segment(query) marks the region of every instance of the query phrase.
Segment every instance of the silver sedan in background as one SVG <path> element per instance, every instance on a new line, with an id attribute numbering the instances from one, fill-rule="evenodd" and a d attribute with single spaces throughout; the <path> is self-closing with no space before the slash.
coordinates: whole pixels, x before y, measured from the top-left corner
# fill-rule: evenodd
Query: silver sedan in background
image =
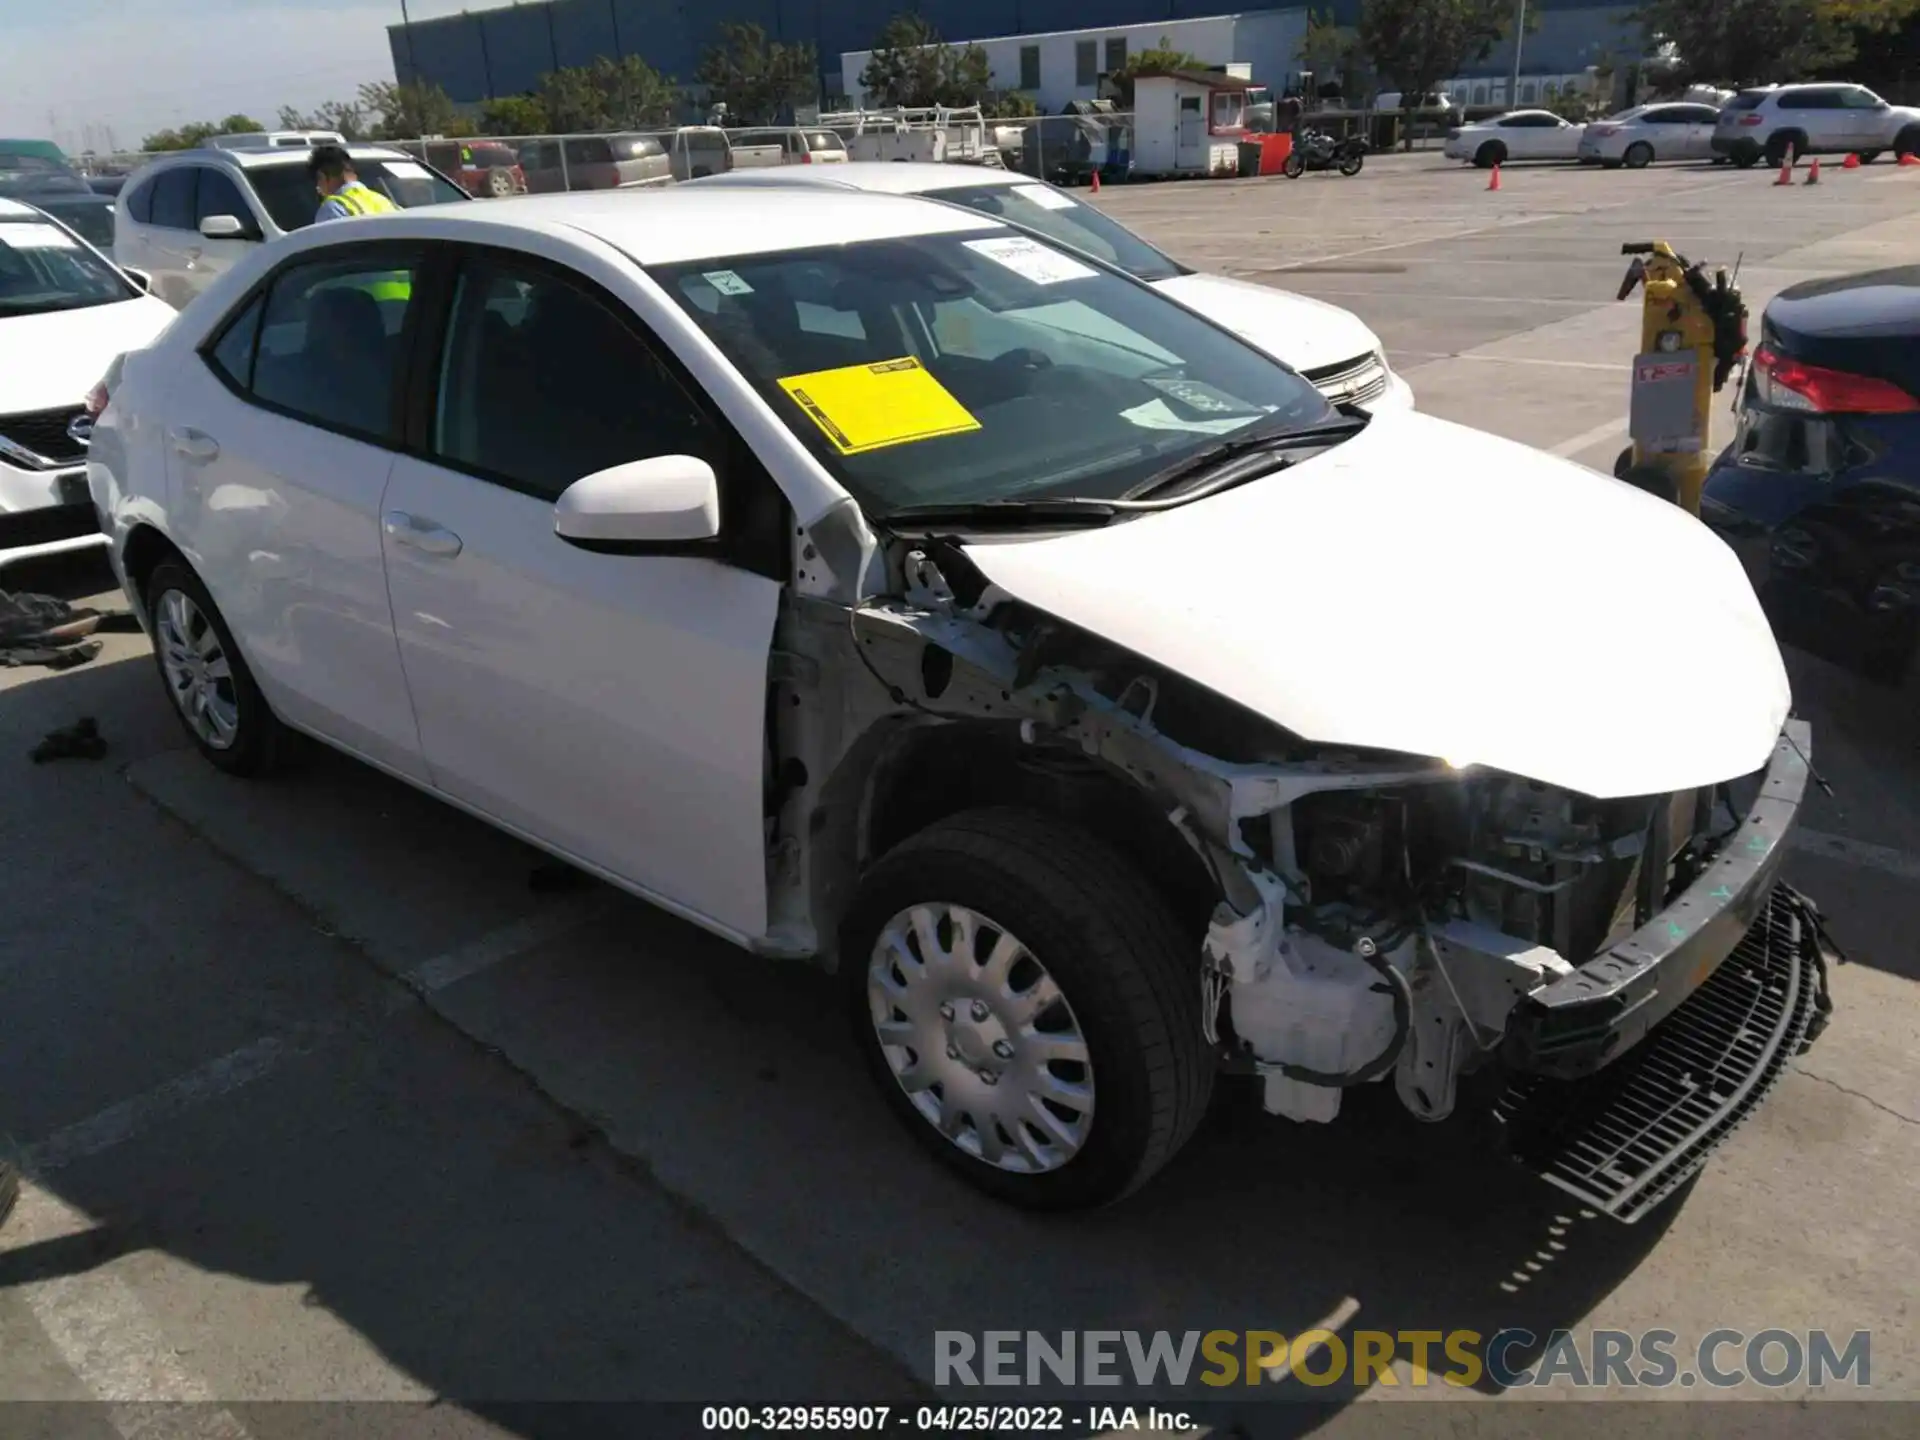
<path id="1" fill-rule="evenodd" d="M 1706 104 L 1675 102 L 1640 106 L 1587 125 L 1578 147 L 1581 161 L 1613 167 L 1641 168 L 1655 161 L 1708 160 L 1714 159 L 1711 143 L 1718 110 Z"/>

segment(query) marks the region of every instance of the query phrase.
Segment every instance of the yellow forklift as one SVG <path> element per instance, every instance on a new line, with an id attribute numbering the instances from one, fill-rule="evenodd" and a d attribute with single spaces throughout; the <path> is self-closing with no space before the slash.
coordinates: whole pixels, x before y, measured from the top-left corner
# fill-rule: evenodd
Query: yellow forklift
<path id="1" fill-rule="evenodd" d="M 1709 442 L 1712 397 L 1721 390 L 1747 348 L 1747 309 L 1733 278 L 1721 268 L 1710 279 L 1702 266 L 1688 262 L 1663 241 L 1624 244 L 1621 253 L 1633 257 L 1616 299 L 1625 301 L 1639 288 L 1644 295 L 1640 353 L 1634 357 L 1629 428 L 1632 444 L 1616 461 L 1615 476 L 1699 514 L 1701 492 L 1711 461 Z"/>

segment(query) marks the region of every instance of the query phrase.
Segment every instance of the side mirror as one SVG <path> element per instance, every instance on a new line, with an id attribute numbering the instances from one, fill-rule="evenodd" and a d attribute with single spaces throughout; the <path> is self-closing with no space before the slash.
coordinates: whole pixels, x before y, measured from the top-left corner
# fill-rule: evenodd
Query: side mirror
<path id="1" fill-rule="evenodd" d="M 717 474 L 708 462 L 689 455 L 669 455 L 625 463 L 586 476 L 568 487 L 555 503 L 555 535 L 589 549 L 696 542 L 715 538 L 721 529 Z"/>
<path id="2" fill-rule="evenodd" d="M 253 238 L 252 227 L 237 217 L 230 215 L 215 215 L 202 218 L 198 228 L 201 235 L 209 239 L 230 239 L 243 240 Z"/>
<path id="3" fill-rule="evenodd" d="M 152 293 L 153 283 L 151 274 L 147 271 L 132 267 L 120 266 L 121 271 L 137 288 L 147 293 Z"/>

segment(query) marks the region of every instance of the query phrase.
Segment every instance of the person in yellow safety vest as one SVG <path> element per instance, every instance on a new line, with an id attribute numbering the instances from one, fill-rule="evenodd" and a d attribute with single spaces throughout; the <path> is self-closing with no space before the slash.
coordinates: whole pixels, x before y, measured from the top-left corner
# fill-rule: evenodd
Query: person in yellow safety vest
<path id="1" fill-rule="evenodd" d="M 384 195 L 360 182 L 349 152 L 339 145 L 320 145 L 313 150 L 308 163 L 309 173 L 322 199 L 314 223 L 393 212 L 400 208 Z M 410 277 L 404 272 L 395 272 L 372 282 L 365 287 L 377 301 L 406 301 L 411 297 Z"/>

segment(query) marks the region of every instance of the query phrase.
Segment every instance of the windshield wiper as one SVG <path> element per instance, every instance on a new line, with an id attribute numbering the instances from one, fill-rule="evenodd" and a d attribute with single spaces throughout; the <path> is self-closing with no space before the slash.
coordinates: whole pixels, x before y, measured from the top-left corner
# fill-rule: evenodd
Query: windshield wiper
<path id="1" fill-rule="evenodd" d="M 971 502 L 938 502 L 894 508 L 876 517 L 884 524 L 914 526 L 951 523 L 971 526 L 1012 525 L 1046 522 L 1096 526 L 1105 524 L 1132 507 L 1120 502 L 1077 496 L 1021 498 L 1013 497 Z"/>
<path id="2" fill-rule="evenodd" d="M 1159 495 L 1165 502 L 1185 503 L 1268 472 L 1267 457 L 1295 449 L 1322 448 L 1351 438 L 1365 428 L 1371 418 L 1361 411 L 1343 412 L 1346 418 L 1329 424 L 1300 429 L 1273 429 L 1223 440 L 1146 477 L 1125 493 L 1121 500 L 1136 503 Z M 1181 492 L 1176 497 L 1166 493 L 1189 483 L 1205 481 Z"/>

